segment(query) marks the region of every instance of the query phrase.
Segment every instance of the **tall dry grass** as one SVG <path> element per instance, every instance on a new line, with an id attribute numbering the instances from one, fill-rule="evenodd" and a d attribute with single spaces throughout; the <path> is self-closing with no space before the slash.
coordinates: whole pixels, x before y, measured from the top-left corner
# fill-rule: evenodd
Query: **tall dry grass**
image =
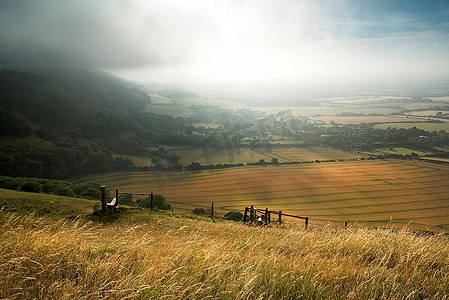
<path id="1" fill-rule="evenodd" d="M 84 223 L 79 221 L 53 221 L 49 219 L 2 214 L 0 228 L 0 298 L 16 298 L 91 299 L 95 298 L 116 299 L 134 298 L 141 299 L 317 299 L 447 299 L 449 294 L 449 240 L 447 236 L 418 236 L 405 230 L 398 232 L 387 229 L 375 230 L 353 227 L 347 229 L 325 226 L 304 230 L 301 225 L 292 224 L 270 228 L 248 227 L 241 224 L 225 222 L 211 223 L 204 221 L 163 217 L 149 224 L 130 221 L 113 224 Z"/>

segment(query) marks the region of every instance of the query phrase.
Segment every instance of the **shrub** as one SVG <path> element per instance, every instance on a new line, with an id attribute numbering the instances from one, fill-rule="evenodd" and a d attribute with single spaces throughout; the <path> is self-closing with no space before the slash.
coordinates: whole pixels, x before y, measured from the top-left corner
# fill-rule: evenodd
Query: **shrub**
<path id="1" fill-rule="evenodd" d="M 82 197 L 89 199 L 97 200 L 100 199 L 100 192 L 99 188 L 94 188 L 90 187 L 80 193 L 79 195 Z"/>
<path id="2" fill-rule="evenodd" d="M 243 216 L 243 214 L 241 212 L 231 211 L 224 215 L 224 219 L 229 220 L 238 221 L 242 220 Z"/>
<path id="3" fill-rule="evenodd" d="M 154 208 L 160 209 L 163 210 L 170 210 L 172 209 L 170 204 L 166 202 L 166 200 L 164 196 L 160 194 L 155 194 L 153 197 L 153 204 Z M 149 195 L 148 197 L 143 199 L 139 199 L 136 201 L 139 205 L 141 207 L 150 208 L 151 206 L 151 198 Z"/>
<path id="4" fill-rule="evenodd" d="M 192 210 L 192 213 L 196 215 L 204 215 L 206 211 L 205 210 L 204 208 L 196 208 Z"/>
<path id="5" fill-rule="evenodd" d="M 23 182 L 23 181 L 17 178 L 10 178 L 5 180 L 4 180 L 2 184 L 2 188 L 13 190 L 19 190 Z"/>
<path id="6" fill-rule="evenodd" d="M 137 201 L 133 201 L 133 196 L 128 194 L 123 194 L 125 195 L 119 195 L 119 205 L 123 205 L 136 206 L 139 204 L 135 202 Z"/>
<path id="7" fill-rule="evenodd" d="M 36 181 L 27 181 L 20 187 L 20 191 L 36 193 L 40 193 L 42 191 L 42 187 L 40 183 Z"/>
<path id="8" fill-rule="evenodd" d="M 88 183 L 83 183 L 77 184 L 73 186 L 73 190 L 77 195 L 82 196 L 83 193 L 86 196 L 90 196 L 91 198 L 98 199 L 100 198 L 100 185 L 95 183 L 90 182 Z M 89 193 L 87 193 L 85 192 L 89 189 L 91 189 Z"/>
<path id="9" fill-rule="evenodd" d="M 59 186 L 53 191 L 53 195 L 54 194 L 61 196 L 74 197 L 77 195 L 67 186 L 61 185 L 63 186 Z"/>
<path id="10" fill-rule="evenodd" d="M 98 214 L 101 209 L 102 206 L 100 201 L 95 201 L 92 205 L 93 212 L 94 214 Z"/>

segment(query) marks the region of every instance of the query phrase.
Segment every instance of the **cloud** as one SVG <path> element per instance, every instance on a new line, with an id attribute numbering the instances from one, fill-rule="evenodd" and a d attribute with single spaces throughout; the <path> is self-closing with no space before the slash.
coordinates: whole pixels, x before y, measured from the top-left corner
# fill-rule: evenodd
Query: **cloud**
<path id="1" fill-rule="evenodd" d="M 449 29 L 445 22 L 432 23 L 428 20 L 439 19 L 435 14 L 427 19 L 412 12 L 390 9 L 391 1 L 380 1 L 380 5 L 351 0 L 344 1 L 276 0 L 197 0 L 193 1 L 173 0 L 38 0 L 23 1 L 3 0 L 0 4 L 0 64 L 27 67 L 96 67 L 106 69 L 133 79 L 171 83 L 207 83 L 266 87 L 271 85 L 292 86 L 309 83 L 404 78 L 411 74 L 447 76 L 447 72 L 432 73 L 436 66 L 441 70 L 449 70 Z"/>
<path id="2" fill-rule="evenodd" d="M 102 0 L 90 1 L 68 0 L 61 1 L 57 0 L 23 1 L 7 0 L 0 3 L 0 63 L 27 66 L 77 66 L 81 65 L 101 67 L 139 67 L 143 65 L 153 66 L 177 64 L 189 57 L 198 36 L 209 36 L 213 21 L 203 7 L 183 11 L 185 4 L 172 2 L 168 6 L 162 1 L 132 1 Z"/>

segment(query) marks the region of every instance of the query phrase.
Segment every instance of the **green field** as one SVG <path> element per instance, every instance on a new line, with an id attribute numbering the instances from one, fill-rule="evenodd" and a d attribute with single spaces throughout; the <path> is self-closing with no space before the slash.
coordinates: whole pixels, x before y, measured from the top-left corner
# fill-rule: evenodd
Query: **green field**
<path id="1" fill-rule="evenodd" d="M 198 162 L 204 165 L 210 164 L 227 163 L 231 164 L 236 163 L 241 163 L 245 164 L 249 162 L 256 162 L 263 158 L 266 161 L 270 161 L 272 158 L 265 154 L 261 154 L 252 150 L 248 148 L 226 149 L 204 148 L 183 148 L 181 149 L 172 149 L 167 151 L 171 154 L 175 154 L 180 156 L 180 163 L 185 166 L 193 162 Z"/>
<path id="2" fill-rule="evenodd" d="M 373 127 L 381 129 L 385 129 L 389 127 L 393 128 L 395 127 L 399 129 L 399 128 L 408 129 L 414 127 L 416 127 L 423 130 L 430 131 L 437 131 L 444 130 L 449 133 L 449 122 L 441 123 L 431 123 L 417 122 L 413 122 L 411 123 L 387 123 L 377 124 Z"/>
<path id="3" fill-rule="evenodd" d="M 334 222 L 357 221 L 373 225 L 379 225 L 391 222 L 402 226 L 408 224 L 414 228 L 449 229 L 449 204 L 447 200 L 449 173 L 449 167 L 422 162 L 395 160 L 377 160 L 373 161 L 354 161 L 292 165 L 244 167 L 196 172 L 186 172 L 131 174 L 99 177 L 94 180 L 111 188 L 126 192 L 153 192 L 163 194 L 175 209 L 189 211 L 197 207 L 208 208 L 213 201 L 218 211 L 222 213 L 231 210 L 243 211 L 245 206 L 253 205 L 310 217 L 311 222 L 330 221 Z"/>
<path id="4" fill-rule="evenodd" d="M 181 157 L 180 162 L 183 165 L 187 165 L 193 162 L 198 162 L 205 165 L 210 164 L 226 163 L 230 164 L 235 163 L 245 163 L 257 162 L 261 159 L 269 163 L 272 158 L 276 158 L 281 162 L 299 162 L 321 160 L 333 160 L 359 158 L 361 155 L 346 152 L 328 147 L 314 146 L 308 147 L 274 147 L 270 149 L 264 148 L 257 148 L 253 150 L 248 148 L 225 149 L 205 148 L 184 148 L 168 150 L 170 154 L 175 154 Z"/>
<path id="5" fill-rule="evenodd" d="M 258 162 L 262 159 L 267 162 L 271 162 L 272 158 L 276 158 L 281 162 L 302 162 L 320 160 L 347 160 L 361 157 L 361 155 L 356 153 L 350 153 L 328 147 L 316 146 L 310 146 L 308 147 L 274 147 L 270 149 L 264 148 L 253 149 L 247 148 L 224 149 L 212 148 L 178 148 L 168 149 L 169 155 L 178 155 L 180 158 L 180 163 L 184 166 L 191 164 L 193 162 L 198 162 L 203 165 L 214 164 L 235 164 L 240 163 L 245 164 Z M 125 156 L 131 158 L 136 166 L 147 166 L 151 164 L 150 158 L 146 156 L 130 155 Z"/>

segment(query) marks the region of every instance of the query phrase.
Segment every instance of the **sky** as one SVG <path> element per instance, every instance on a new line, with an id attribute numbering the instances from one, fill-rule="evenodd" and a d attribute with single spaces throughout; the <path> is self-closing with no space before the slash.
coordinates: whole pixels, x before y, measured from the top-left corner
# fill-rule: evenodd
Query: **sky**
<path id="1" fill-rule="evenodd" d="M 374 82 L 395 82 L 440 79 L 449 80 L 449 1 L 445 0 L 244 0 L 94 0 L 0 0 L 0 67 L 51 68 L 78 67 L 100 68 L 129 79 L 144 82 L 206 86 L 254 90 L 274 89 L 281 90 L 310 85 L 355 84 Z"/>

